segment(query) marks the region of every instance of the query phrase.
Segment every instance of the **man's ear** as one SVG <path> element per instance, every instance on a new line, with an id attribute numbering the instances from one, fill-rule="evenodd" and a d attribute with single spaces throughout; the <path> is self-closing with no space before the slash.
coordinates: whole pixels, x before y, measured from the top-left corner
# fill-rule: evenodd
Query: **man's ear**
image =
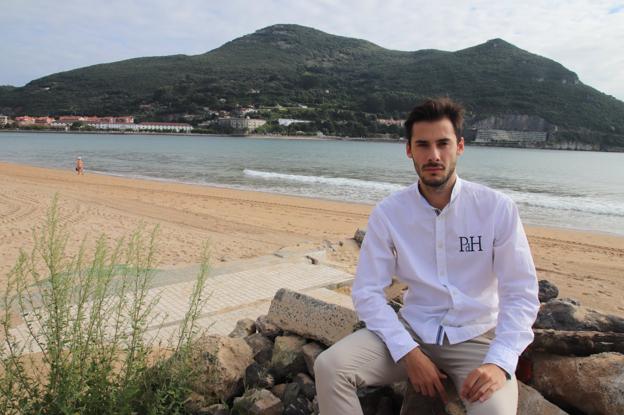
<path id="1" fill-rule="evenodd" d="M 460 137 L 458 141 L 457 152 L 458 156 L 459 155 L 463 154 L 465 146 L 465 142 L 463 137 Z"/>
<path id="2" fill-rule="evenodd" d="M 407 157 L 411 159 L 413 158 L 411 152 L 411 146 L 409 140 L 406 144 L 406 153 Z"/>

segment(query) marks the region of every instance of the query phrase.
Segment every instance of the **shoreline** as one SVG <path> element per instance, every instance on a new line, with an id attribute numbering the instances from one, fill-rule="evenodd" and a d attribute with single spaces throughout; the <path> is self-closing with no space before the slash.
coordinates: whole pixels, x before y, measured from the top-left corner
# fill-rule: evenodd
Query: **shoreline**
<path id="1" fill-rule="evenodd" d="M 21 251 L 29 252 L 33 249 L 32 229 L 40 225 L 55 194 L 59 194 L 59 207 L 62 224 L 69 230 L 68 253 L 73 255 L 83 239 L 87 239 L 87 256 L 93 249 L 97 238 L 103 233 L 109 245 L 142 226 L 147 230 L 159 225 L 158 251 L 159 267 L 165 269 L 176 268 L 198 263 L 202 244 L 210 240 L 213 263 L 226 262 L 272 254 L 283 249 L 312 251 L 327 248 L 327 257 L 334 265 L 350 273 L 354 273 L 359 251 L 352 238 L 357 228 L 365 228 L 373 205 L 234 189 L 126 178 L 95 174 L 80 176 L 71 171 L 0 162 L 0 279 L 3 283 Z M 561 297 L 577 298 L 584 305 L 613 313 L 624 314 L 624 280 L 624 237 L 557 228 L 525 226 L 539 278 L 551 281 L 559 287 Z"/>
<path id="2" fill-rule="evenodd" d="M 365 206 L 372 209 L 376 204 L 363 202 L 328 198 L 317 196 L 309 196 L 290 193 L 282 193 L 244 188 L 230 187 L 226 185 L 196 183 L 192 182 L 186 182 L 173 179 L 169 179 L 153 177 L 135 177 L 128 175 L 109 173 L 97 171 L 89 171 L 87 168 L 86 173 L 98 176 L 130 180 L 134 180 L 175 185 L 192 186 L 203 188 L 216 190 L 220 189 L 261 194 L 271 196 L 299 198 L 313 201 L 342 203 L 357 206 Z M 542 228 L 554 231 L 561 231 L 578 232 L 599 235 L 624 239 L 624 234 L 602 230 L 541 224 L 534 223 L 529 221 L 523 220 L 523 224 L 527 229 L 534 228 L 538 229 Z M 47 169 L 59 172 L 69 172 L 73 174 L 70 170 L 66 170 L 52 167 L 44 167 L 26 164 L 8 162 L 0 160 L 0 168 L 3 166 L 21 166 L 39 169 Z"/>
<path id="3" fill-rule="evenodd" d="M 99 134 L 122 135 L 147 135 L 173 136 L 239 138 L 260 139 L 296 140 L 329 141 L 346 141 L 376 143 L 390 143 L 405 144 L 405 139 L 402 137 L 397 139 L 389 138 L 372 138 L 352 137 L 330 136 L 311 136 L 303 135 L 299 136 L 272 134 L 263 135 L 255 134 L 224 134 L 202 133 L 148 132 L 105 131 L 75 131 L 39 130 L 0 129 L 0 133 L 40 133 L 63 134 Z M 466 146 L 497 148 L 524 149 L 547 151 L 597 152 L 598 153 L 624 153 L 624 148 L 607 149 L 603 150 L 592 149 L 575 147 L 576 148 L 564 147 L 546 147 L 507 145 L 503 143 L 493 144 L 484 143 L 466 142 Z"/>
<path id="4" fill-rule="evenodd" d="M 161 178 L 133 177 L 120 174 L 112 174 L 103 172 L 86 170 L 87 175 L 94 175 L 98 177 L 140 182 L 177 186 L 188 186 L 211 191 L 227 191 L 248 193 L 270 197 L 271 196 L 304 200 L 312 202 L 331 203 L 355 206 L 372 209 L 377 203 L 369 203 L 335 199 L 325 198 L 318 196 L 309 196 L 286 193 L 279 193 L 260 190 L 235 188 L 223 185 L 195 183 Z M 624 235 L 610 232 L 592 229 L 566 227 L 562 227 L 553 225 L 530 224 L 523 221 L 523 225 L 527 230 L 532 229 L 550 231 L 557 231 L 573 233 L 581 233 L 591 235 L 610 237 L 624 240 Z M 0 160 L 0 173 L 6 169 L 15 168 L 26 168 L 54 172 L 61 174 L 68 174 L 72 176 L 77 176 L 70 170 L 51 167 L 44 167 L 26 164 L 8 162 Z"/>
<path id="5" fill-rule="evenodd" d="M 207 137 L 236 138 L 248 138 L 255 139 L 270 138 L 288 140 L 304 140 L 327 141 L 348 141 L 371 142 L 392 142 L 405 143 L 404 139 L 363 138 L 353 137 L 331 136 L 301 135 L 261 134 L 227 134 L 205 133 L 190 133 L 160 132 L 151 132 L 145 131 L 141 132 L 119 131 L 104 131 L 100 130 L 86 131 L 69 131 L 54 129 L 35 129 L 31 130 L 11 129 L 0 129 L 0 133 L 39 133 L 88 135 L 91 134 L 130 135 L 128 136 L 139 135 L 151 136 L 156 135 L 170 136 Z"/>

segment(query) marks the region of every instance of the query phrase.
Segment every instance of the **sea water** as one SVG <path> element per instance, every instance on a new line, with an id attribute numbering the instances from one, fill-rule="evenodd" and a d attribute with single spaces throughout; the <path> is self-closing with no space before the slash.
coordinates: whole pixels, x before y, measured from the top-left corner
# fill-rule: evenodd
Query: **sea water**
<path id="1" fill-rule="evenodd" d="M 171 135 L 34 133 L 0 133 L 0 161 L 73 170 L 76 156 L 81 156 L 85 162 L 86 172 L 119 176 L 234 188 L 372 204 L 417 180 L 411 160 L 406 157 L 404 142 L 378 142 L 229 137 Z M 580 152 L 467 146 L 458 163 L 457 171 L 460 177 L 487 185 L 509 195 L 517 204 L 525 224 L 592 230 L 624 235 L 624 153 Z"/>

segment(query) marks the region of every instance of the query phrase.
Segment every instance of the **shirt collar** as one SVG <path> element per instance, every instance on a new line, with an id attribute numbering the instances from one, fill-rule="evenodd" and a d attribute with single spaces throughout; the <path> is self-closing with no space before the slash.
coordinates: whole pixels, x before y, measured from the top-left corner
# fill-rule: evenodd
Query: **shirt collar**
<path id="1" fill-rule="evenodd" d="M 450 200 L 443 210 L 446 210 L 448 206 L 452 205 L 457 198 L 461 190 L 463 179 L 462 181 L 458 175 L 456 181 L 453 187 Z M 434 209 L 420 192 L 419 187 L 420 180 L 413 185 L 417 194 L 418 199 L 421 204 L 428 209 Z"/>

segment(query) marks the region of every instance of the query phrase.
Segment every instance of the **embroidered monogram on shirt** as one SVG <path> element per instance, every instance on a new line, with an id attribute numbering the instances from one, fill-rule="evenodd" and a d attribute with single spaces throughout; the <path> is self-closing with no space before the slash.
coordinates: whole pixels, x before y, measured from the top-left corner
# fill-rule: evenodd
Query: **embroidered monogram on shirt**
<path id="1" fill-rule="evenodd" d="M 477 246 L 479 252 L 483 251 L 481 243 L 481 235 L 477 236 L 459 236 L 460 246 L 460 252 L 475 252 Z"/>

